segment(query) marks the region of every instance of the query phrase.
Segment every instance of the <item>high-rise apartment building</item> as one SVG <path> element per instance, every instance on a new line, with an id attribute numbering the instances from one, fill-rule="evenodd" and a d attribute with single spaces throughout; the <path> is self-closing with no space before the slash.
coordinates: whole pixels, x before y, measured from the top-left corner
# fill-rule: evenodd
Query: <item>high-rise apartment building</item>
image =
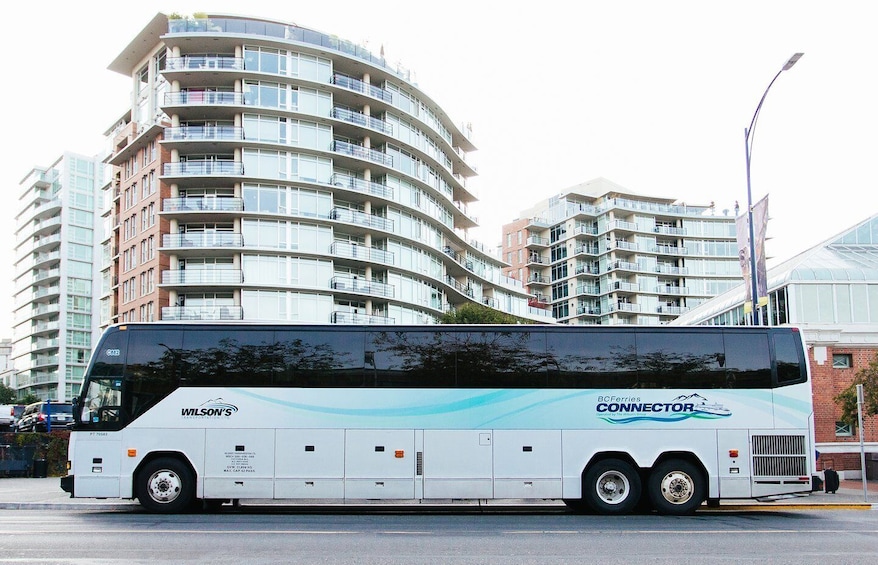
<path id="1" fill-rule="evenodd" d="M 43 399 L 67 400 L 77 393 L 98 329 L 98 321 L 93 314 L 93 297 L 97 295 L 98 265 L 96 246 L 98 227 L 96 204 L 103 182 L 103 165 L 99 158 L 66 153 L 48 168 L 34 168 L 19 184 L 19 212 L 16 217 L 13 360 L 16 386 L 21 397 L 31 393 Z"/>
<path id="2" fill-rule="evenodd" d="M 734 217 L 726 210 L 717 216 L 713 206 L 692 206 L 667 198 L 642 196 L 604 179 L 597 179 L 576 186 L 523 212 L 520 218 L 503 226 L 502 256 L 511 266 L 504 270 L 508 276 L 523 281 L 533 297 L 532 304 L 547 309 L 557 321 L 570 324 L 658 324 L 667 323 L 689 309 L 739 284 L 741 275 L 736 246 Z"/>
<path id="3" fill-rule="evenodd" d="M 335 323 L 430 323 L 450 308 L 473 301 L 531 320 L 552 321 L 548 312 L 530 306 L 523 285 L 502 275 L 503 264 L 468 237 L 467 230 L 477 225 L 467 206 L 476 199 L 466 181 L 476 173 L 466 155 L 475 149 L 466 130 L 455 125 L 443 109 L 412 81 L 409 74 L 358 46 L 329 35 L 283 22 L 231 16 L 171 19 L 159 13 L 109 67 L 133 79 L 132 106 L 112 129 L 116 177 L 107 187 L 113 203 L 105 212 L 113 233 L 103 242 L 109 261 L 104 272 L 103 323 L 149 320 L 272 320 Z"/>

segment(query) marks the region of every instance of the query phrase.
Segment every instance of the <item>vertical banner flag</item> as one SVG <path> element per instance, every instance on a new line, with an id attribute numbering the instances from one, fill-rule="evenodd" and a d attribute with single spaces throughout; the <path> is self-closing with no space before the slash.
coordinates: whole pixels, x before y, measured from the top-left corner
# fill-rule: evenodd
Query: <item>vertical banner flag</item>
<path id="1" fill-rule="evenodd" d="M 755 246 L 757 277 L 757 304 L 764 305 L 768 303 L 766 257 L 765 245 L 767 229 L 768 215 L 768 197 L 767 195 L 754 205 L 753 215 L 755 238 Z"/>
<path id="2" fill-rule="evenodd" d="M 753 213 L 756 263 L 757 275 L 757 304 L 767 304 L 767 278 L 765 245 L 768 217 L 768 195 L 753 205 Z M 738 254 L 745 286 L 745 299 L 744 310 L 748 313 L 752 311 L 752 306 L 750 268 L 749 220 L 747 211 L 736 218 L 736 237 L 738 248 Z"/>
<path id="3" fill-rule="evenodd" d="M 745 291 L 744 312 L 748 313 L 752 311 L 751 304 L 750 262 L 749 243 L 749 229 L 748 214 L 746 211 L 736 218 L 736 237 L 738 248 L 738 253 L 744 284 Z"/>

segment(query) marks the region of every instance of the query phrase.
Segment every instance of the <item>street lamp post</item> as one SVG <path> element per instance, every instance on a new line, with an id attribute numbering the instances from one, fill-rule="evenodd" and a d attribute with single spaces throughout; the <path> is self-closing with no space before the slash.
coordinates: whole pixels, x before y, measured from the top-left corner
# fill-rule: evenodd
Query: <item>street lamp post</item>
<path id="1" fill-rule="evenodd" d="M 745 128 L 745 147 L 748 213 L 749 235 L 750 271 L 751 301 L 752 305 L 751 316 L 751 325 L 760 325 L 758 310 L 757 264 L 755 250 L 755 233 L 753 217 L 753 206 L 751 184 L 751 162 L 754 128 L 762 106 L 771 87 L 781 74 L 783 72 L 789 70 L 804 54 L 800 52 L 793 55 L 776 74 L 765 90 L 758 104 L 751 121 L 749 127 Z"/>

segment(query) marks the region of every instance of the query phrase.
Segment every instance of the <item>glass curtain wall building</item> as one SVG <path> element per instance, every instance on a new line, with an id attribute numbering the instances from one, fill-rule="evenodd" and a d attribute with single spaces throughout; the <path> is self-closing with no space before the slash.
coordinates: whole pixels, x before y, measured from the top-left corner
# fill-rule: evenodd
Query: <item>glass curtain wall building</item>
<path id="1" fill-rule="evenodd" d="M 552 321 L 547 312 L 530 306 L 523 285 L 502 275 L 503 264 L 468 237 L 467 230 L 477 225 L 468 207 L 475 199 L 467 181 L 476 174 L 466 155 L 475 149 L 465 128 L 457 127 L 442 108 L 412 81 L 409 74 L 358 46 L 329 35 L 282 22 L 229 16 L 171 19 L 159 13 L 109 68 L 132 77 L 136 94 L 130 114 L 117 125 L 132 128 L 110 161 L 123 170 L 154 138 L 159 140 L 157 256 L 145 283 L 156 299 L 155 320 L 267 320 L 345 323 L 431 323 L 445 311 L 468 302 L 478 302 L 501 311 L 537 321 Z M 107 299 L 105 321 L 139 320 L 142 265 L 117 261 L 107 272 L 118 272 L 120 281 L 136 279 L 135 299 L 116 288 Z M 144 204 L 123 199 L 112 210 L 118 247 L 122 219 L 140 214 Z M 120 234 L 139 243 L 142 219 L 135 218 L 135 231 Z"/>
<path id="2" fill-rule="evenodd" d="M 728 209 L 717 214 L 713 205 L 692 206 L 669 198 L 643 196 L 604 179 L 596 179 L 576 186 L 523 212 L 518 220 L 503 226 L 502 256 L 511 266 L 504 271 L 510 276 L 524 282 L 534 298 L 534 305 L 545 307 L 559 322 L 571 324 L 626 324 L 647 325 L 667 323 L 681 314 L 740 283 L 740 268 L 735 240 L 735 222 Z"/>
<path id="3" fill-rule="evenodd" d="M 13 351 L 14 381 L 20 398 L 31 393 L 42 399 L 67 400 L 76 395 L 98 331 L 98 321 L 93 312 L 93 296 L 97 296 L 98 266 L 96 247 L 98 226 L 96 204 L 102 186 L 103 166 L 99 158 L 66 153 L 48 168 L 34 168 L 19 184 L 18 213 L 16 217 L 14 331 Z"/>

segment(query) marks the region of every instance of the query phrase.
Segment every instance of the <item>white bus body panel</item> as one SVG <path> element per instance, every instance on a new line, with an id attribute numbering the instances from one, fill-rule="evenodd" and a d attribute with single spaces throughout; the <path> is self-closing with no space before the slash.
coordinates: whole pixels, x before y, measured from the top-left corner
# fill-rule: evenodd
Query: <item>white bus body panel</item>
<path id="1" fill-rule="evenodd" d="M 345 437 L 345 499 L 414 499 L 415 455 L 413 430 L 347 430 Z"/>
<path id="2" fill-rule="evenodd" d="M 72 434 L 69 449 L 69 455 L 73 464 L 71 471 L 76 477 L 76 497 L 105 498 L 118 498 L 123 495 L 120 489 L 122 473 L 122 453 L 121 432 L 104 432 L 97 431 Z"/>
<path id="3" fill-rule="evenodd" d="M 208 429 L 206 432 L 203 489 L 203 497 L 217 499 L 228 498 L 232 499 L 253 498 L 270 499 L 274 497 L 275 453 L 275 431 L 271 429 L 231 429 L 220 430 Z"/>
<path id="4" fill-rule="evenodd" d="M 344 430 L 322 429 L 278 429 L 276 433 L 276 463 L 275 498 L 283 499 L 344 498 L 345 436 Z"/>
<path id="5" fill-rule="evenodd" d="M 423 497 L 429 499 L 464 498 L 469 499 L 485 499 L 494 498 L 493 477 L 493 432 L 484 430 L 424 430 L 423 465 Z"/>

